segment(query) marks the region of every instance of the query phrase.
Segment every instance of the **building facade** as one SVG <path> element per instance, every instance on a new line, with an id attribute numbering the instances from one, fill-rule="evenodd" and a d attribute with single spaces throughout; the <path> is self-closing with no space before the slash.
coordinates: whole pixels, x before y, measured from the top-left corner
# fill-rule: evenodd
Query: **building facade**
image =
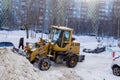
<path id="1" fill-rule="evenodd" d="M 45 33 L 49 33 L 49 29 L 52 24 L 52 18 L 51 20 L 52 16 L 52 8 L 51 10 L 52 6 L 52 5 L 51 1 L 53 0 L 46 0 L 45 5 L 45 9 L 44 22 L 44 31 Z"/>
<path id="2" fill-rule="evenodd" d="M 120 0 L 114 0 L 113 3 L 113 7 L 112 12 L 113 18 L 112 16 L 113 20 L 113 31 L 114 31 L 113 35 L 117 36 L 118 39 L 120 36 Z"/>
<path id="3" fill-rule="evenodd" d="M 12 4 L 11 2 L 12 6 L 11 7 L 12 9 L 12 25 L 14 28 L 18 28 L 20 23 L 20 0 L 12 0 Z"/>
<path id="4" fill-rule="evenodd" d="M 11 26 L 11 0 L 2 0 L 0 1 L 1 11 L 1 26 L 3 27 L 7 27 Z"/>
<path id="5" fill-rule="evenodd" d="M 81 15 L 80 19 L 81 17 L 81 21 L 86 21 L 88 18 L 88 13 L 89 15 L 88 8 L 88 2 L 86 0 L 82 0 L 81 5 L 81 12 L 80 17 Z"/>
<path id="6" fill-rule="evenodd" d="M 12 13 L 13 25 L 22 29 L 23 29 L 27 26 L 30 28 L 35 29 L 39 29 L 43 27 L 44 27 L 44 21 L 45 7 L 45 2 L 47 1 L 43 0 L 12 0 Z"/>
<path id="7" fill-rule="evenodd" d="M 2 9 L 2 0 L 0 0 L 0 26 L 1 28 L 2 17 L 1 19 Z"/>

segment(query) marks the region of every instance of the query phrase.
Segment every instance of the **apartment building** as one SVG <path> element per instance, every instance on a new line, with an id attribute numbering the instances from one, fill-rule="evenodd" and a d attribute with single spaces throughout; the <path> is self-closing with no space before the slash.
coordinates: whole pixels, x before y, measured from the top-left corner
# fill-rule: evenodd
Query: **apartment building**
<path id="1" fill-rule="evenodd" d="M 6 27 L 11 26 L 11 0 L 1 0 L 0 2 L 0 6 L 1 10 L 0 8 L 1 12 L 1 14 L 0 12 L 1 16 L 1 26 Z"/>
<path id="2" fill-rule="evenodd" d="M 2 0 L 0 0 L 0 14 L 1 16 L 2 8 Z"/>
<path id="3" fill-rule="evenodd" d="M 89 15 L 88 8 L 88 2 L 86 0 L 82 0 L 81 5 L 81 12 L 80 17 L 81 15 L 80 19 L 81 17 L 81 21 L 86 21 L 88 18 L 88 13 Z"/>
<path id="4" fill-rule="evenodd" d="M 112 16 L 113 20 L 113 27 L 114 35 L 116 35 L 118 39 L 120 36 L 120 0 L 114 0 L 113 3 L 113 7 L 112 12 L 113 18 Z"/>
<path id="5" fill-rule="evenodd" d="M 112 11 L 114 18 L 119 18 L 120 16 L 120 0 L 114 0 L 113 3 L 113 10 L 112 8 L 113 12 Z"/>
<path id="6" fill-rule="evenodd" d="M 20 26 L 21 21 L 20 18 L 20 0 L 12 0 L 11 4 L 12 4 L 11 8 L 12 12 L 11 15 L 12 13 L 12 21 L 11 25 L 15 28 L 21 27 Z"/>

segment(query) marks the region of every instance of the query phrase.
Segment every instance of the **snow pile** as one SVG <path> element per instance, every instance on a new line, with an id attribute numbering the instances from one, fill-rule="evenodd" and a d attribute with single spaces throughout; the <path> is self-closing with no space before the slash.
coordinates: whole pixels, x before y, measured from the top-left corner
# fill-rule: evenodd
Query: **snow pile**
<path id="1" fill-rule="evenodd" d="M 63 75 L 63 78 L 62 76 L 60 80 L 83 80 L 77 73 L 76 75 L 76 71 L 72 69 L 73 70 L 64 70 L 62 71 Z"/>
<path id="2" fill-rule="evenodd" d="M 60 66 L 59 68 L 57 66 L 53 68 L 53 70 L 51 69 L 52 67 L 50 68 L 50 70 L 47 71 L 43 73 L 45 76 L 44 80 L 84 80 L 81 78 L 81 76 L 79 76 L 79 74 L 76 73 L 76 71 L 74 69 L 69 69 L 69 68 L 67 68 L 65 69 L 65 67 L 62 67 Z M 61 67 L 61 68 L 60 67 Z M 61 68 L 62 68 L 62 69 Z M 51 70 L 52 70 L 52 71 Z"/>
<path id="3" fill-rule="evenodd" d="M 0 49 L 0 80 L 38 80 L 39 77 L 40 79 L 40 75 L 38 76 L 37 72 L 36 74 L 37 70 L 38 69 L 36 69 L 31 65 L 27 59 L 23 57 L 13 53 L 10 49 L 4 48 L 2 49 Z"/>
<path id="4" fill-rule="evenodd" d="M 21 56 L 20 56 L 17 54 L 13 53 L 10 49 L 6 48 L 0 48 L 0 80 L 83 80 L 80 77 L 76 72 L 76 71 L 73 70 L 75 69 L 70 69 L 64 70 L 66 69 L 58 70 L 54 69 L 51 71 L 52 70 L 45 71 L 41 71 L 34 67 L 25 57 Z"/>

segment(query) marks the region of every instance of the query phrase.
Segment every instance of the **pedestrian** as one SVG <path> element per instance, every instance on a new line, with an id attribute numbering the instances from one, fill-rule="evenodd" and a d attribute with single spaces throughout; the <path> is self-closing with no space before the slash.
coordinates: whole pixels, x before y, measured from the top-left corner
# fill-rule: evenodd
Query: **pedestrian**
<path id="1" fill-rule="evenodd" d="M 24 38 L 22 36 L 19 41 L 19 45 L 18 48 L 20 49 L 21 46 L 23 50 L 24 48 Z"/>

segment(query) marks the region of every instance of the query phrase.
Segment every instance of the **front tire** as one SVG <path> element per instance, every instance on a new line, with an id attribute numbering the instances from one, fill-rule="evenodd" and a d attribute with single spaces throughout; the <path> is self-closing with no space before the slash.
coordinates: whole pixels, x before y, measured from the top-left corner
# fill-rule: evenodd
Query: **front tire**
<path id="1" fill-rule="evenodd" d="M 66 61 L 66 65 L 70 68 L 74 68 L 77 64 L 78 60 L 78 56 L 76 55 L 69 55 Z"/>
<path id="2" fill-rule="evenodd" d="M 117 76 L 120 76 L 120 67 L 117 66 L 113 67 L 112 71 L 113 69 L 113 74 Z"/>
<path id="3" fill-rule="evenodd" d="M 51 65 L 50 59 L 46 58 L 42 58 L 39 63 L 38 66 L 40 70 L 45 71 L 49 69 Z"/>

